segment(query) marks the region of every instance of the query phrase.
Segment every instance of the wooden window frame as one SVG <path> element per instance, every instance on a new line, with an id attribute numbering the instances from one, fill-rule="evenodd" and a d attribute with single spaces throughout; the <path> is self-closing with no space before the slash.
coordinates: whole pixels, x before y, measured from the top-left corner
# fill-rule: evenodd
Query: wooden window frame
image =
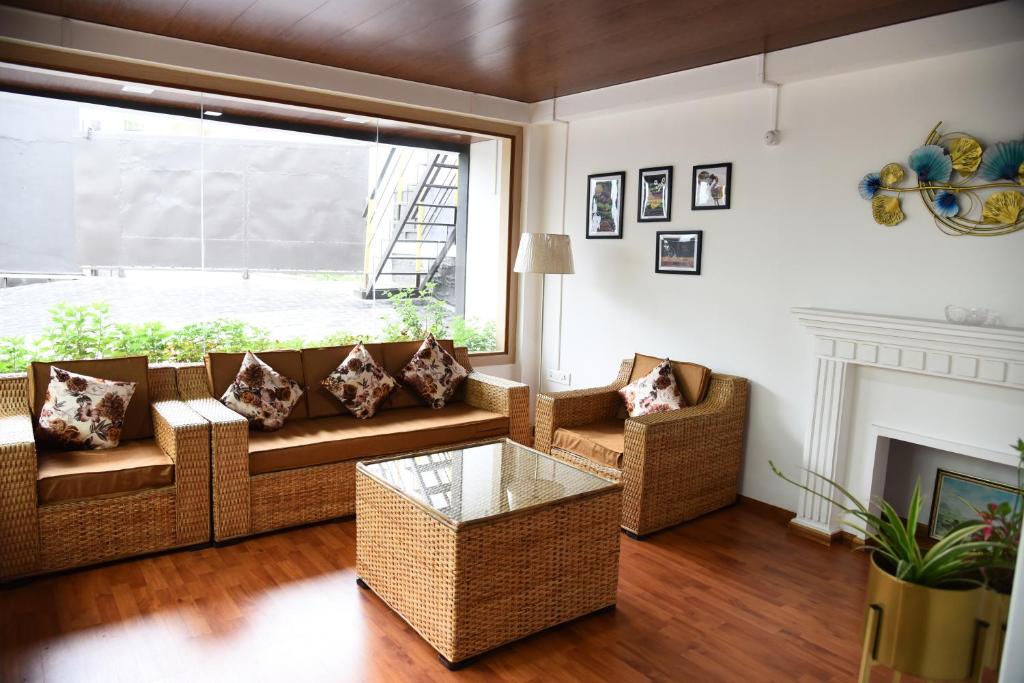
<path id="1" fill-rule="evenodd" d="M 482 365 L 514 364 L 516 358 L 516 326 L 518 318 L 518 279 L 512 270 L 520 235 L 525 130 L 523 126 L 465 115 L 352 96 L 329 90 L 232 75 L 45 45 L 8 38 L 0 38 L 0 62 L 78 74 L 283 104 L 309 107 L 350 114 L 389 119 L 402 122 L 446 128 L 508 139 L 511 147 L 510 174 L 508 180 L 509 204 L 507 227 L 506 292 L 503 352 L 476 352 L 471 356 Z"/>

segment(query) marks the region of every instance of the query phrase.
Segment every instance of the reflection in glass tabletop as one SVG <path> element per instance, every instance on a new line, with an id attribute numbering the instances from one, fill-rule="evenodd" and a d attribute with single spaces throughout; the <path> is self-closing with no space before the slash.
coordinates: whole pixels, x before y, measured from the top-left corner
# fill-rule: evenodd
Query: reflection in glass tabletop
<path id="1" fill-rule="evenodd" d="M 544 505 L 564 499 L 617 487 L 616 483 L 581 470 L 534 450 L 506 439 L 501 441 L 358 463 L 360 470 L 395 489 L 448 521 L 457 525 L 498 515 L 525 508 Z"/>

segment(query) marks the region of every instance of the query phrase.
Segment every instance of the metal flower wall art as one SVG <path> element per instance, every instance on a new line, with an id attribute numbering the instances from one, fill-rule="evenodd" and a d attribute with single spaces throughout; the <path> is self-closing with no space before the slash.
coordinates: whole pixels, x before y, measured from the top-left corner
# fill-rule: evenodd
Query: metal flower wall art
<path id="1" fill-rule="evenodd" d="M 907 172 L 899 163 L 887 163 L 880 171 L 867 174 L 858 185 L 860 196 L 871 202 L 873 219 L 880 225 L 895 226 L 905 218 L 900 197 L 907 193 L 918 193 L 940 229 L 948 234 L 987 236 L 1006 235 L 1024 227 L 1024 140 L 994 143 L 984 150 L 976 139 L 962 133 L 939 134 L 940 121 L 932 130 L 922 146 L 910 152 L 907 163 L 916 178 L 916 185 L 903 185 Z"/>

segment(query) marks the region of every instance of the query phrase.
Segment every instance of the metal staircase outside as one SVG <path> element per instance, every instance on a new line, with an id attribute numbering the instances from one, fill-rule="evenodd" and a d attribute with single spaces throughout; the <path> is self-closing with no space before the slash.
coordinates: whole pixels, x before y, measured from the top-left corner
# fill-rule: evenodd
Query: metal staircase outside
<path id="1" fill-rule="evenodd" d="M 389 152 L 367 205 L 367 245 L 363 294 L 364 298 L 374 298 L 383 294 L 409 288 L 420 290 L 436 279 L 456 244 L 459 219 L 459 196 L 460 176 L 459 153 L 394 147 Z"/>

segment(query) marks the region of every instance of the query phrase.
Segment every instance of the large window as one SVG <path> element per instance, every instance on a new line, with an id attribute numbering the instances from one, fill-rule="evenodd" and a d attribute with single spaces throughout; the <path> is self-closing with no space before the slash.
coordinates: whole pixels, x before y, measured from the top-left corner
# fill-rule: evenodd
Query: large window
<path id="1" fill-rule="evenodd" d="M 29 360 L 147 354 L 154 360 L 196 361 L 208 350 L 259 349 L 420 338 L 429 330 L 479 352 L 504 352 L 507 282 L 508 140 L 351 115 L 46 72 L 47 92 L 23 86 L 0 93 L 0 372 L 21 370 Z M 22 81 L 42 71 L 17 68 Z M 66 90 L 52 87 L 54 79 L 70 84 Z"/>

